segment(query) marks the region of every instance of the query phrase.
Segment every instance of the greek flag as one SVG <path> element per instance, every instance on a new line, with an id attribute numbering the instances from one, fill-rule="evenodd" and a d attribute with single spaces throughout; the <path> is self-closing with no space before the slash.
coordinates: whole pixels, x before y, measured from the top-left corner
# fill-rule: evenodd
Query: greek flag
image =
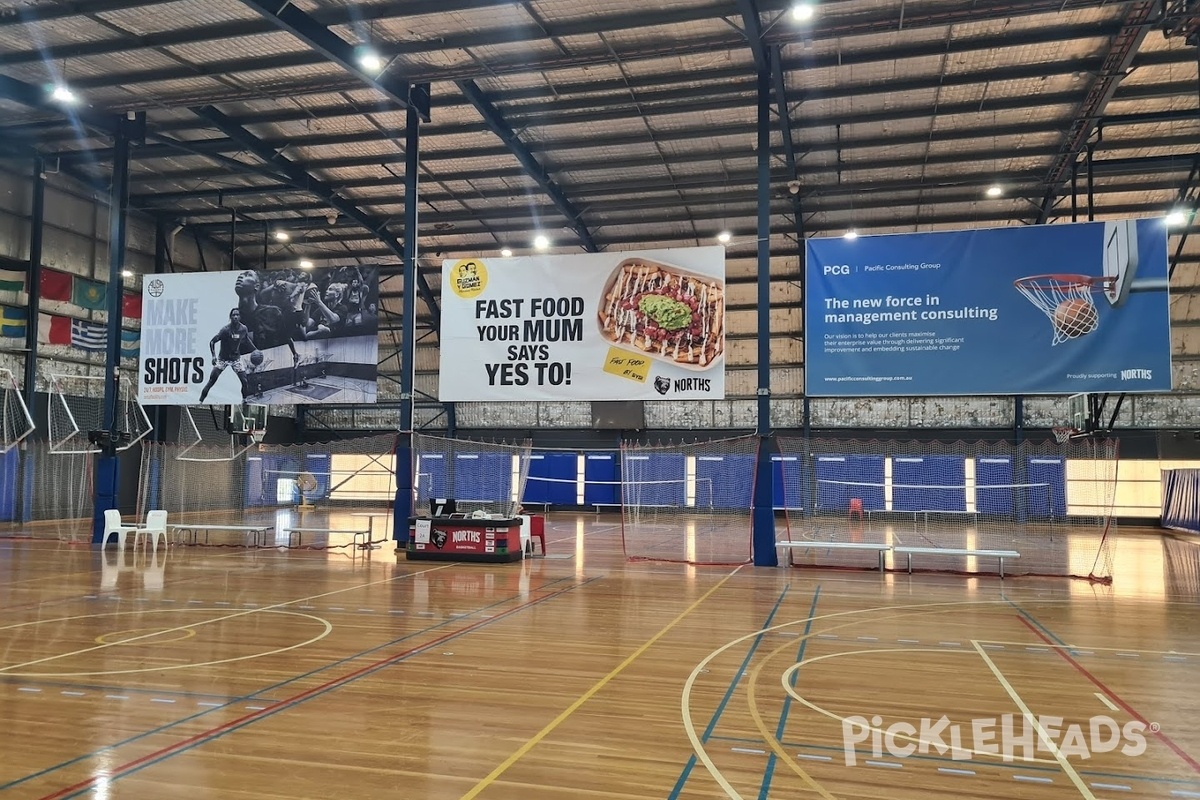
<path id="1" fill-rule="evenodd" d="M 107 343 L 107 331 L 106 326 L 93 323 L 82 320 L 72 319 L 71 324 L 71 344 L 81 349 L 93 351 L 102 351 L 106 349 Z"/>

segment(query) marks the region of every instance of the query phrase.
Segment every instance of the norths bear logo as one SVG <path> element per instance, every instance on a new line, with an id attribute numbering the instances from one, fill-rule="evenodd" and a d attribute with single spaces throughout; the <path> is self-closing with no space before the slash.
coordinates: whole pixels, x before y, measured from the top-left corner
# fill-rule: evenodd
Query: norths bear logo
<path id="1" fill-rule="evenodd" d="M 447 542 L 448 534 L 443 530 L 435 530 L 432 531 L 431 536 L 432 542 L 437 549 L 442 549 Z"/>
<path id="2" fill-rule="evenodd" d="M 669 392 L 671 385 L 670 379 L 662 376 L 656 376 L 653 384 L 656 391 L 661 395 L 665 395 Z"/>

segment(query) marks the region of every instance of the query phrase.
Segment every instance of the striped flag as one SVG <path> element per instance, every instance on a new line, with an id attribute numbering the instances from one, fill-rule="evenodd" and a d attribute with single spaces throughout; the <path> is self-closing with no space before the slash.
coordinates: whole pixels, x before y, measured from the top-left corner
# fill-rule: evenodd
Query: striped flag
<path id="1" fill-rule="evenodd" d="M 105 325 L 98 324 L 76 319 L 71 319 L 71 344 L 81 349 L 92 351 L 104 351 L 107 346 L 107 329 Z"/>
<path id="2" fill-rule="evenodd" d="M 15 291 L 25 291 L 28 274 L 28 263 L 6 258 L 0 257 L 0 290 Z"/>
<path id="3" fill-rule="evenodd" d="M 125 358 L 138 359 L 140 355 L 140 331 L 134 330 L 123 329 L 121 335 L 121 358 Z"/>
<path id="4" fill-rule="evenodd" d="M 44 314 L 39 314 L 38 341 L 43 344 L 50 344 L 71 345 L 71 332 L 70 319 L 66 317 Z"/>

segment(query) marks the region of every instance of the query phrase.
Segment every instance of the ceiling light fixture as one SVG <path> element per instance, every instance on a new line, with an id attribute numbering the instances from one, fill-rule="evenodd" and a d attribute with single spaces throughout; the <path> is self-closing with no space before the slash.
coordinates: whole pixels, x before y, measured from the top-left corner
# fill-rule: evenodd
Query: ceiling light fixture
<path id="1" fill-rule="evenodd" d="M 843 238 L 847 240 L 853 240 L 858 238 L 858 234 L 856 230 L 852 229 L 844 232 Z"/>
<path id="2" fill-rule="evenodd" d="M 534 247 L 539 250 L 547 250 L 550 246 L 550 241 L 545 235 L 539 234 L 533 240 Z"/>
<path id="3" fill-rule="evenodd" d="M 134 273 L 130 270 L 126 269 L 127 270 L 123 270 L 121 274 L 123 278 L 129 278 L 133 277 Z"/>
<path id="4" fill-rule="evenodd" d="M 723 244 L 727 243 L 731 241 L 732 235 L 729 231 L 722 231 L 716 237 L 719 242 Z"/>
<path id="5" fill-rule="evenodd" d="M 285 242 L 290 239 L 290 235 L 285 231 L 280 230 L 274 232 L 274 237 L 276 241 Z"/>
<path id="6" fill-rule="evenodd" d="M 991 185 L 986 191 L 987 196 L 991 198 L 998 198 L 1003 194 L 1003 190 L 1001 186 L 997 185 Z"/>
<path id="7" fill-rule="evenodd" d="M 811 20 L 815 14 L 815 9 L 812 3 L 806 2 L 800 2 L 793 6 L 791 10 L 792 16 L 795 21 L 803 22 Z"/>
<path id="8" fill-rule="evenodd" d="M 63 84 L 58 84 L 53 89 L 51 95 L 52 100 L 60 103 L 71 104 L 77 102 L 77 96 L 70 88 Z"/>
<path id="9" fill-rule="evenodd" d="M 1182 209 L 1173 209 L 1165 218 L 1165 222 L 1167 226 L 1174 227 L 1180 226 L 1186 223 L 1188 216 L 1186 211 Z"/>
<path id="10" fill-rule="evenodd" d="M 513 255 L 513 251 L 508 248 L 502 248 L 500 252 L 501 256 L 505 258 L 509 258 Z"/>
<path id="11" fill-rule="evenodd" d="M 377 73 L 382 71 L 384 67 L 383 59 L 376 53 L 370 50 L 364 50 L 359 56 L 358 61 L 359 65 L 365 70 L 372 73 Z"/>
<path id="12" fill-rule="evenodd" d="M 314 265 L 312 261 L 307 259 L 303 259 L 299 261 L 299 267 L 302 269 L 312 269 Z"/>

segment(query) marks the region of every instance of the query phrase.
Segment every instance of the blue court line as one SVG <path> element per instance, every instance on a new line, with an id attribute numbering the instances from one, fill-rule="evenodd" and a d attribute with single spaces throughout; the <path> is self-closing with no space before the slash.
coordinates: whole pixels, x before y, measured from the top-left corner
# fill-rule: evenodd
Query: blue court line
<path id="1" fill-rule="evenodd" d="M 150 689 L 119 686 L 65 682 L 49 680 L 40 680 L 35 677 L 31 678 L 19 678 L 0 675 L 0 683 L 15 686 L 39 686 L 97 691 L 131 693 L 151 695 L 167 695 L 181 697 L 193 697 L 203 699 L 217 699 L 234 701 L 247 699 L 251 696 L 239 696 L 166 689 Z"/>
<path id="2" fill-rule="evenodd" d="M 1030 613 L 1028 612 L 1011 599 L 1005 597 L 1004 600 L 1016 610 L 1018 614 L 1022 616 L 1058 645 L 1067 649 L 1070 654 L 1076 655 L 1075 651 L 1069 648 L 1066 642 L 1052 632 Z"/>
<path id="3" fill-rule="evenodd" d="M 754 638 L 753 642 L 711 718 L 701 737 L 701 743 L 706 742 L 712 735 L 718 722 L 744 673 L 763 639 L 766 629 L 770 627 L 775 616 L 790 589 L 790 585 L 784 588 L 760 629 L 760 633 Z M 686 763 L 667 800 L 677 800 L 698 761 L 697 756 L 693 753 Z"/>
<path id="4" fill-rule="evenodd" d="M 821 588 L 819 584 L 815 590 L 807 621 L 803 633 L 803 638 L 799 647 L 796 662 L 798 666 L 802 664 L 818 601 Z M 777 758 L 776 754 L 773 749 L 768 758 L 758 796 L 760 800 L 766 800 L 768 796 Z M 776 741 L 782 741 L 793 696 L 789 694 L 785 698 L 775 736 Z M 792 671 L 790 678 L 790 685 L 794 688 L 797 682 L 800 666 Z"/>
<path id="5" fill-rule="evenodd" d="M 351 677 L 335 679 L 326 687 L 294 699 L 229 727 L 222 727 L 218 731 L 203 735 L 188 744 L 108 776 L 106 780 L 108 785 L 170 758 L 190 751 L 236 731 L 350 684 L 408 660 L 427 651 L 506 619 L 512 615 L 549 601 L 599 579 L 598 576 L 526 603 L 501 615 L 470 624 L 467 630 L 456 631 L 436 641 L 421 645 L 402 655 L 390 658 L 357 674 L 351 672 Z M 52 793 L 56 800 L 68 800 L 95 791 L 95 785 L 89 785 L 67 794 Z"/>
<path id="6" fill-rule="evenodd" d="M 954 759 L 947 756 L 915 754 L 904 757 L 904 760 L 950 763 L 962 766 L 989 767 L 1009 770 L 1040 771 L 1062 774 L 1059 768 L 1018 761 L 1007 763 L 1002 760 Z M 1106 778 L 1132 780 L 1153 783 L 1189 786 L 1200 786 L 1200 780 L 1195 780 L 1081 770 L 1076 770 L 1080 775 L 1092 778 Z M 834 746 L 787 742 L 780 742 L 784 747 L 810 750 L 827 751 L 840 754 L 845 752 L 843 748 Z M 754 738 L 719 736 L 712 736 L 713 741 L 722 741 L 739 744 L 749 744 L 761 747 L 765 745 L 764 740 Z M 877 755 L 870 750 L 855 748 L 855 752 L 862 758 L 873 758 Z"/>
<path id="7" fill-rule="evenodd" d="M 201 711 L 100 748 L 1 785 L 0 792 L 115 749 L 227 708 L 235 704 L 267 693 L 341 665 L 435 630 L 458 620 L 448 619 L 317 668 L 267 687 L 247 696 Z M 510 596 L 472 611 L 472 614 L 483 612 L 520 598 L 520 594 Z M 559 578 L 542 585 L 538 590 L 569 579 Z M 599 578 L 591 578 L 573 588 L 578 588 Z M 417 573 L 408 573 L 405 577 Z"/>

